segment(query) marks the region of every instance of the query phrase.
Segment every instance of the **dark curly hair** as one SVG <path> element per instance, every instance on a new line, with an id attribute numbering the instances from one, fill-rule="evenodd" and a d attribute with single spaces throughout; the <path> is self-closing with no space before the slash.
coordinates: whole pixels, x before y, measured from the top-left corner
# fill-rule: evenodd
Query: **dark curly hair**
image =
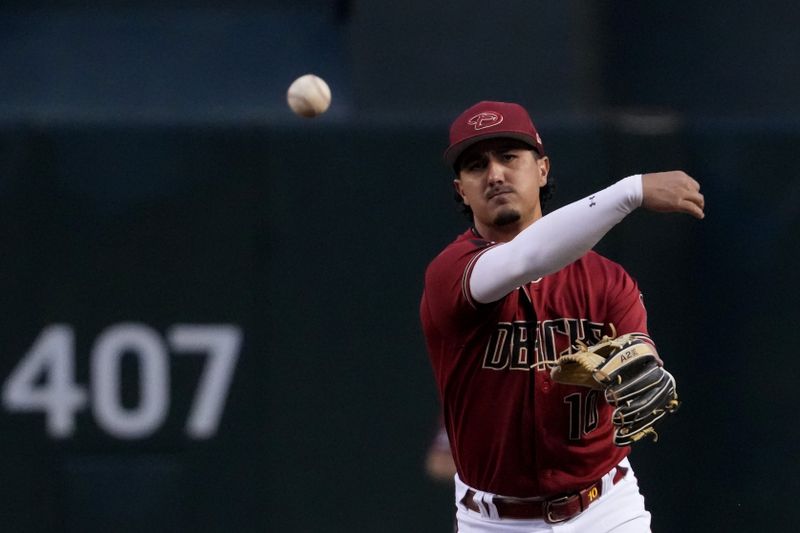
<path id="1" fill-rule="evenodd" d="M 540 204 L 544 213 L 547 201 L 551 199 L 555 191 L 555 185 L 550 175 L 548 175 L 547 183 L 542 187 L 540 189 Z M 467 217 L 470 222 L 474 222 L 474 216 L 471 208 L 464 203 L 462 198 L 457 191 L 454 194 L 454 198 L 460 211 Z M 460 161 L 456 161 L 453 168 L 457 178 L 460 168 Z M 537 160 L 541 157 L 535 150 L 531 150 L 534 156 Z"/>

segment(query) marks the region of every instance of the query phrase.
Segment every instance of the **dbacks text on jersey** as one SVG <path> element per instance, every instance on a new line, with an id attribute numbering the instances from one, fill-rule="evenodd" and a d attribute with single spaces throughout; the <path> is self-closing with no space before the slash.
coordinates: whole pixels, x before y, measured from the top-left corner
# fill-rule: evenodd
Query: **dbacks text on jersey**
<path id="1" fill-rule="evenodd" d="M 586 319 L 559 318 L 540 322 L 532 321 L 500 322 L 486 345 L 482 364 L 483 368 L 495 370 L 519 370 L 528 371 L 532 369 L 545 370 L 550 363 L 554 363 L 560 356 L 570 352 L 575 344 L 580 341 L 590 345 L 597 343 L 602 337 L 604 324 L 590 321 Z"/>

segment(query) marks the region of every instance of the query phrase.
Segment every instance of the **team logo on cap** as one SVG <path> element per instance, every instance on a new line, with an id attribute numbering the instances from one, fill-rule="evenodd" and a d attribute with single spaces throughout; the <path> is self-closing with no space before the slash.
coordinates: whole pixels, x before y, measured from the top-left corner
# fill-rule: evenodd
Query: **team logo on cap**
<path id="1" fill-rule="evenodd" d="M 480 130 L 496 126 L 503 122 L 503 117 L 500 113 L 492 111 L 486 111 L 475 115 L 468 120 L 467 124 L 473 126 L 475 130 Z"/>

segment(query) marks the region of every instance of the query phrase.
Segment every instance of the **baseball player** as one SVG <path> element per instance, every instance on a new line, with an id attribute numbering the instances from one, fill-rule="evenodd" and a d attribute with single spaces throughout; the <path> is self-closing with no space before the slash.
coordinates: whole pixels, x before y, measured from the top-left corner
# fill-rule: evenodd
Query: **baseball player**
<path id="1" fill-rule="evenodd" d="M 427 450 L 425 462 L 425 469 L 429 478 L 437 482 L 447 483 L 452 484 L 456 470 L 454 464 L 449 441 L 441 415 L 437 423 L 437 429 L 433 438 Z M 456 532 L 458 531 L 457 523 L 454 518 L 451 531 Z"/>
<path id="2" fill-rule="evenodd" d="M 550 161 L 528 112 L 517 104 L 482 101 L 465 110 L 452 124 L 445 160 L 455 170 L 454 189 L 473 225 L 428 264 L 420 308 L 422 325 L 443 408 L 443 415 L 457 471 L 455 497 L 460 532 L 649 532 L 651 520 L 629 461 L 629 447 L 614 442 L 611 408 L 600 390 L 554 382 L 548 369 L 577 343 L 592 345 L 606 336 L 635 332 L 647 335 L 646 313 L 637 284 L 619 265 L 590 250 L 616 224 L 638 207 L 660 212 L 676 212 L 704 218 L 704 199 L 695 180 L 680 171 L 629 176 L 602 190 L 544 216 L 541 203 L 549 196 Z"/>
<path id="3" fill-rule="evenodd" d="M 435 481 L 452 482 L 455 471 L 450 445 L 447 433 L 440 416 L 437 426 L 436 432 L 427 450 L 425 462 L 425 469 L 428 476 Z"/>

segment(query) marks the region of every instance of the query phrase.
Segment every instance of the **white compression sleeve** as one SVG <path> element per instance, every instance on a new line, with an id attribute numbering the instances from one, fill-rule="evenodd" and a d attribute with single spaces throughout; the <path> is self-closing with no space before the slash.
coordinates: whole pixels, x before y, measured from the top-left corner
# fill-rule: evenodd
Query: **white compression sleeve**
<path id="1" fill-rule="evenodd" d="M 481 255 L 476 261 L 469 280 L 469 286 L 472 298 L 477 302 L 486 303 L 498 300 L 519 286 L 559 270 L 583 256 L 616 224 L 641 205 L 643 196 L 641 175 L 634 175 L 623 179 L 592 195 L 567 205 L 543 217 L 521 232 L 511 241 L 493 246 Z"/>

